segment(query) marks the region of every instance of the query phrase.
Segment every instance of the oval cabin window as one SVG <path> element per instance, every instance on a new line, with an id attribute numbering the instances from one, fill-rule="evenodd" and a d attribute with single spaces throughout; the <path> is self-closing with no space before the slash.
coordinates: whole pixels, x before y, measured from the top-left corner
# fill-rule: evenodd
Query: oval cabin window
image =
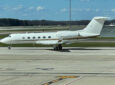
<path id="1" fill-rule="evenodd" d="M 44 39 L 47 37 L 43 36 Z"/>
<path id="2" fill-rule="evenodd" d="M 35 37 L 32 38 L 35 39 Z"/>
<path id="3" fill-rule="evenodd" d="M 48 38 L 51 38 L 51 36 L 48 36 Z"/>
<path id="4" fill-rule="evenodd" d="M 30 39 L 30 37 L 27 38 Z"/>

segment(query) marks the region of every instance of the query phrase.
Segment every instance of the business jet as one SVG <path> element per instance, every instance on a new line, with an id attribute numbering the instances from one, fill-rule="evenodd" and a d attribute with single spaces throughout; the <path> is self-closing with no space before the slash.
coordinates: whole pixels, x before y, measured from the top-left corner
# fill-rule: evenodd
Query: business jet
<path id="1" fill-rule="evenodd" d="M 1 43 L 9 44 L 9 49 L 11 48 L 10 45 L 13 44 L 24 44 L 28 43 L 37 44 L 49 45 L 53 45 L 54 46 L 54 50 L 62 50 L 62 44 L 69 44 L 77 42 L 78 40 L 79 39 L 94 38 L 100 35 L 102 29 L 104 24 L 105 20 L 107 20 L 107 17 L 94 17 L 86 27 L 82 30 L 70 31 L 71 30 L 63 31 L 51 32 L 35 33 L 29 33 L 11 34 L 7 37 L 0 40 Z"/>

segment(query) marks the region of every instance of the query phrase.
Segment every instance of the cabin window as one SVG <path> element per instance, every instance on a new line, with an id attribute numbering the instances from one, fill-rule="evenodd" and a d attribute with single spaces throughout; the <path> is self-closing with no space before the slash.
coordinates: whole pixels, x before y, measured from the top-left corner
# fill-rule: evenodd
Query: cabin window
<path id="1" fill-rule="evenodd" d="M 48 38 L 51 38 L 51 36 L 48 36 Z"/>
<path id="2" fill-rule="evenodd" d="M 47 37 L 43 36 L 44 39 Z"/>
<path id="3" fill-rule="evenodd" d="M 35 39 L 35 37 L 32 38 Z"/>
<path id="4" fill-rule="evenodd" d="M 27 38 L 30 39 L 30 37 Z"/>
<path id="5" fill-rule="evenodd" d="M 40 39 L 40 36 L 37 38 Z"/>

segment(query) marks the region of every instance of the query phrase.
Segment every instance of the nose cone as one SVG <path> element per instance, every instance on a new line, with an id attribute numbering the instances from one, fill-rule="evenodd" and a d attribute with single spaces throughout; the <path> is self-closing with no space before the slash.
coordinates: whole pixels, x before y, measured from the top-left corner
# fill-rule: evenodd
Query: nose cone
<path id="1" fill-rule="evenodd" d="M 2 39 L 0 41 L 2 43 L 9 44 L 9 40 L 6 38 Z"/>
<path id="2" fill-rule="evenodd" d="M 0 42 L 2 43 L 6 43 L 5 39 L 1 39 Z"/>

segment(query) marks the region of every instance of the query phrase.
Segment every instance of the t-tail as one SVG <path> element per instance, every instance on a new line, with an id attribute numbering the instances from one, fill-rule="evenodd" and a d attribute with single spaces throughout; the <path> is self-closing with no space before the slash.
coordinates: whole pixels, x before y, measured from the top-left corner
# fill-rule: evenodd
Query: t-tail
<path id="1" fill-rule="evenodd" d="M 94 17 L 91 21 L 87 26 L 87 27 L 82 30 L 83 34 L 83 35 L 87 35 L 88 37 L 88 35 L 91 36 L 99 36 L 102 30 L 104 23 L 108 18 L 106 17 Z"/>

